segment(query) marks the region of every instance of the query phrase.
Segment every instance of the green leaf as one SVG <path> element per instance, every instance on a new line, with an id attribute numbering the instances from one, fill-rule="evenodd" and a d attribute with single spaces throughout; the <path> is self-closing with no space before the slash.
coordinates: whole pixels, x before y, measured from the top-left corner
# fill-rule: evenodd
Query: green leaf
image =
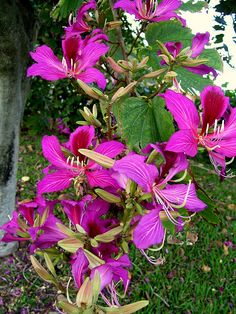
<path id="1" fill-rule="evenodd" d="M 160 63 L 161 58 L 157 56 L 157 52 L 159 48 L 155 41 L 158 40 L 164 44 L 167 42 L 180 42 L 183 44 L 183 48 L 187 47 L 191 47 L 193 35 L 190 28 L 183 27 L 181 23 L 177 21 L 169 21 L 165 22 L 155 23 L 149 25 L 146 32 L 146 38 L 150 47 L 144 48 L 140 51 L 141 57 L 148 56 L 149 60 L 148 64 L 155 70 L 161 68 Z"/>
<path id="2" fill-rule="evenodd" d="M 198 1 L 190 0 L 185 3 L 184 2 L 180 8 L 181 11 L 188 11 L 193 13 L 201 11 L 203 8 L 208 6 L 208 5 L 206 1 Z"/>
<path id="3" fill-rule="evenodd" d="M 215 208 L 215 204 L 212 199 L 211 199 L 205 194 L 202 191 L 198 190 L 198 196 L 208 207 L 199 213 L 200 217 L 201 216 L 210 223 L 214 224 L 218 224 L 219 222 L 219 218 L 214 212 Z"/>
<path id="4" fill-rule="evenodd" d="M 223 63 L 221 57 L 216 49 L 205 49 L 199 57 L 199 59 L 206 59 L 210 60 L 205 64 L 207 65 L 214 68 L 215 69 L 222 72 L 223 70 Z"/>
<path id="5" fill-rule="evenodd" d="M 54 7 L 51 13 L 52 18 L 56 20 L 60 20 L 64 18 L 68 18 L 68 17 L 70 13 L 75 11 L 80 7 L 83 2 L 83 0 L 59 0 L 58 4 Z"/>
<path id="6" fill-rule="evenodd" d="M 186 69 L 182 68 L 177 68 L 173 70 L 178 73 L 177 79 L 180 83 L 182 88 L 186 91 L 190 92 L 192 94 L 197 94 L 197 91 L 202 91 L 205 86 L 214 84 L 212 80 L 208 78 L 206 78 L 191 72 Z"/>
<path id="7" fill-rule="evenodd" d="M 147 28 L 146 35 L 146 39 L 151 47 L 156 47 L 157 49 L 156 40 L 158 40 L 163 43 L 170 42 L 168 41 L 177 42 L 182 42 L 183 46 L 183 48 L 189 46 L 191 46 L 193 35 L 190 28 L 184 27 L 183 27 L 181 23 L 177 21 L 169 21 L 165 22 L 155 23 L 150 24 Z"/>
<path id="8" fill-rule="evenodd" d="M 158 131 L 159 140 L 162 141 L 168 141 L 171 135 L 175 132 L 172 115 L 167 111 L 165 107 L 165 103 L 163 99 L 159 97 L 155 97 L 153 100 L 153 108 L 155 120 Z"/>
<path id="9" fill-rule="evenodd" d="M 164 219 L 166 220 L 162 220 L 162 223 L 163 227 L 169 231 L 171 235 L 174 235 L 175 233 L 175 225 L 168 219 Z"/>
<path id="10" fill-rule="evenodd" d="M 127 98 L 120 101 L 113 105 L 113 111 L 116 117 L 121 135 L 123 139 L 127 140 L 128 146 L 131 148 L 141 148 L 145 147 L 149 143 L 153 143 L 159 141 L 164 141 L 168 140 L 171 134 L 174 133 L 173 120 L 171 115 L 165 108 L 163 99 L 156 97 L 153 101 L 143 98 L 131 97 L 133 98 Z"/>

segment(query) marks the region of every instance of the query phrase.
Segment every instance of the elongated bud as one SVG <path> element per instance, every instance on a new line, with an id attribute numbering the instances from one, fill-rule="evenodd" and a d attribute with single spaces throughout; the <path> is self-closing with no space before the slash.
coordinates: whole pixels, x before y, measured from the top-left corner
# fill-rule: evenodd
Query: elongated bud
<path id="1" fill-rule="evenodd" d="M 168 82 L 172 82 L 174 78 L 175 78 L 179 75 L 177 73 L 173 71 L 169 71 L 169 73 L 168 71 L 164 77 L 164 81 L 168 83 Z"/>
<path id="2" fill-rule="evenodd" d="M 192 52 L 190 46 L 187 47 L 180 51 L 181 52 L 177 55 L 176 59 L 177 59 L 182 56 L 189 57 L 191 56 Z"/>
<path id="3" fill-rule="evenodd" d="M 180 63 L 180 65 L 190 67 L 194 67 L 205 63 L 208 62 L 208 59 L 188 59 Z"/>
<path id="4" fill-rule="evenodd" d="M 75 232 L 74 232 L 70 229 L 68 228 L 64 225 L 60 223 L 56 223 L 57 226 L 59 230 L 63 233 L 68 236 L 75 236 Z"/>
<path id="5" fill-rule="evenodd" d="M 96 236 L 95 239 L 96 241 L 104 243 L 108 243 L 113 241 L 117 235 L 121 233 L 123 229 L 121 226 L 117 226 L 119 227 L 116 227 L 102 234 Z"/>
<path id="6" fill-rule="evenodd" d="M 114 160 L 106 156 L 88 149 L 79 149 L 79 152 L 83 155 L 94 161 L 105 168 L 109 168 L 108 169 L 113 167 L 115 162 Z"/>
<path id="7" fill-rule="evenodd" d="M 114 21 L 110 22 L 106 23 L 105 27 L 107 29 L 105 30 L 110 30 L 119 28 L 122 24 L 122 21 Z"/>
<path id="8" fill-rule="evenodd" d="M 116 203 L 121 203 L 121 198 L 117 196 L 102 189 L 97 188 L 96 190 L 95 188 L 95 193 L 99 195 L 101 198 L 109 203 L 113 203 L 118 204 Z"/>
<path id="9" fill-rule="evenodd" d="M 84 235 L 88 234 L 87 233 L 81 225 L 77 224 L 76 223 L 76 228 L 78 232 Z"/>
<path id="10" fill-rule="evenodd" d="M 156 41 L 156 42 L 158 46 L 162 53 L 163 54 L 167 56 L 170 61 L 171 59 L 172 61 L 173 57 L 168 50 L 164 44 L 157 40 Z"/>
<path id="11" fill-rule="evenodd" d="M 79 85 L 84 91 L 86 94 L 93 98 L 98 100 L 103 99 L 107 99 L 107 97 L 99 90 L 95 88 L 92 88 L 88 85 L 82 81 L 78 79 L 77 81 Z"/>
<path id="12" fill-rule="evenodd" d="M 99 120 L 97 120 L 95 116 L 93 114 L 88 107 L 84 107 L 84 110 L 79 110 L 82 116 L 83 116 L 87 123 L 85 124 L 88 125 L 94 125 L 96 127 L 101 127 L 102 124 L 101 124 Z M 96 111 L 95 112 L 96 114 Z"/>
<path id="13" fill-rule="evenodd" d="M 164 60 L 167 65 L 170 65 L 170 60 L 166 55 L 162 54 L 160 54 L 159 57 L 160 57 Z"/>
<path id="14" fill-rule="evenodd" d="M 64 300 L 59 300 L 58 303 L 58 307 L 62 308 L 65 313 L 70 314 L 78 314 L 78 307 L 72 304 L 71 304 Z"/>
<path id="15" fill-rule="evenodd" d="M 84 306 L 88 307 L 92 305 L 92 296 L 93 298 L 92 289 L 92 285 L 90 279 L 87 277 L 81 286 L 77 294 L 76 299 L 76 303 L 79 308 L 84 307 Z"/>
<path id="16" fill-rule="evenodd" d="M 131 83 L 124 88 L 125 87 L 120 87 L 118 90 L 113 96 L 111 100 L 113 102 L 132 91 L 132 90 L 137 83 L 136 81 L 135 81 Z"/>
<path id="17" fill-rule="evenodd" d="M 109 57 L 106 59 L 112 69 L 116 72 L 120 74 L 126 73 L 127 71 L 123 68 L 118 65 L 113 58 Z"/>
<path id="18" fill-rule="evenodd" d="M 148 73 L 143 76 L 142 76 L 140 80 L 142 79 L 153 78 L 158 77 L 167 70 L 164 69 L 162 69 Z"/>
<path id="19" fill-rule="evenodd" d="M 56 277 L 56 272 L 53 264 L 48 254 L 45 252 L 44 255 L 44 257 L 47 267 L 54 277 Z"/>
<path id="20" fill-rule="evenodd" d="M 87 258 L 89 262 L 90 267 L 91 269 L 104 264 L 106 263 L 101 259 L 89 251 L 85 249 L 83 251 Z"/>
<path id="21" fill-rule="evenodd" d="M 96 104 L 94 104 L 92 109 L 92 113 L 95 119 L 96 117 L 97 119 L 97 115 L 98 113 Z"/>
<path id="22" fill-rule="evenodd" d="M 94 276 L 91 282 L 92 282 L 92 286 L 93 300 L 93 304 L 95 304 L 97 302 L 101 288 L 101 280 L 99 272 L 96 269 L 94 275 Z"/>
<path id="23" fill-rule="evenodd" d="M 50 283 L 54 282 L 54 279 L 47 271 L 38 261 L 32 254 L 30 257 L 32 265 L 37 273 L 41 278 L 47 282 L 52 282 Z"/>
<path id="24" fill-rule="evenodd" d="M 138 68 L 140 69 L 146 66 L 147 63 L 149 59 L 148 55 L 147 57 L 146 57 L 138 64 Z"/>
<path id="25" fill-rule="evenodd" d="M 125 60 L 119 60 L 118 63 L 118 65 L 127 71 L 130 71 L 132 68 L 132 63 L 129 62 Z"/>
<path id="26" fill-rule="evenodd" d="M 84 243 L 80 240 L 73 237 L 68 237 L 68 238 L 61 240 L 58 243 L 59 246 L 65 250 L 72 253 L 75 253 L 78 249 L 83 247 L 84 245 Z"/>

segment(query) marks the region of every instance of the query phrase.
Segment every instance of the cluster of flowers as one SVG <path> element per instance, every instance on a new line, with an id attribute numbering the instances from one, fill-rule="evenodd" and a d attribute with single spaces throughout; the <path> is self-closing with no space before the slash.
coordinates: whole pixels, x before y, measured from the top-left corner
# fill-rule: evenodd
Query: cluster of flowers
<path id="1" fill-rule="evenodd" d="M 78 127 L 69 137 L 69 141 L 61 144 L 56 136 L 44 136 L 42 142 L 43 155 L 51 164 L 43 170 L 44 178 L 37 184 L 37 195 L 34 201 L 27 201 L 19 204 L 10 221 L 1 227 L 6 232 L 2 241 L 28 241 L 30 245 L 30 253 L 47 252 L 46 263 L 53 277 L 33 258 L 33 264 L 41 277 L 57 284 L 57 279 L 52 261 L 59 254 L 70 266 L 75 286 L 79 290 L 75 304 L 71 301 L 67 290 L 67 299 L 61 302 L 62 310 L 72 313 L 75 308 L 86 309 L 98 309 L 97 300 L 98 293 L 109 307 L 120 308 L 120 313 L 133 313 L 148 303 L 136 303 L 131 307 L 121 308 L 118 300 L 119 284 L 123 285 L 124 295 L 127 290 L 131 279 L 130 272 L 132 265 L 128 255 L 130 243 L 133 243 L 151 263 L 158 264 L 159 260 L 149 255 L 149 249 L 155 245 L 157 251 L 163 247 L 167 231 L 164 223 L 169 220 L 175 227 L 176 232 L 181 231 L 186 223 L 198 212 L 204 210 L 207 205 L 198 198 L 195 186 L 188 172 L 189 163 L 188 156 L 195 157 L 200 146 L 206 149 L 217 172 L 221 177 L 226 177 L 226 158 L 236 157 L 236 109 L 231 108 L 228 99 L 219 87 L 208 86 L 201 92 L 201 113 L 189 98 L 170 89 L 159 95 L 165 100 L 166 107 L 173 116 L 179 129 L 166 143 L 151 143 L 138 153 L 129 150 L 125 145 L 114 138 L 109 140 L 101 136 L 101 130 L 89 125 Z M 99 29 L 92 29 L 87 21 L 92 19 L 87 10 L 96 10 L 96 2 L 91 0 L 79 9 L 75 21 L 71 21 L 62 40 L 63 58 L 61 62 L 47 45 L 40 46 L 31 55 L 35 62 L 28 70 L 28 76 L 38 75 L 47 80 L 55 80 L 67 77 L 72 77 L 87 83 L 95 83 L 103 90 L 106 86 L 106 78 L 99 68 L 95 68 L 101 56 L 105 55 L 109 49 L 107 45 L 108 37 Z M 125 1 L 121 0 L 115 3 L 114 9 L 121 8 L 141 20 L 156 22 L 177 18 L 184 26 L 186 22 L 175 13 L 182 2 L 163 0 L 159 5 L 157 0 L 144 1 Z M 192 42 L 191 58 L 196 58 L 202 51 L 209 40 L 209 33 L 196 35 Z M 165 47 L 174 58 L 178 58 L 181 48 L 181 43 L 166 43 Z M 201 75 L 212 72 L 216 74 L 213 69 L 203 64 L 187 69 Z M 67 189 L 65 193 L 48 200 L 44 194 L 61 192 Z M 48 248 L 56 248 L 51 257 Z M 105 308 L 100 307 L 100 313 L 106 312 Z M 167 64 L 165 58 L 162 63 Z"/>

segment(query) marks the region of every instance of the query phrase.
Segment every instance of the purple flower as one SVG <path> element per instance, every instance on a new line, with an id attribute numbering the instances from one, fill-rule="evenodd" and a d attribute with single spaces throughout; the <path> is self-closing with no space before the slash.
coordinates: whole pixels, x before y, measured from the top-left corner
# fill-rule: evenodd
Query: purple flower
<path id="1" fill-rule="evenodd" d="M 209 31 L 205 33 L 197 33 L 193 39 L 192 41 L 191 54 L 189 57 L 193 59 L 198 57 L 202 52 L 204 49 L 205 45 L 209 43 L 210 37 Z M 200 64 L 200 65 L 192 67 L 182 66 L 186 69 L 196 74 L 201 75 L 212 73 L 215 78 L 218 75 L 214 68 L 208 66 L 204 64 Z M 165 46 L 171 55 L 175 58 L 178 56 L 181 51 L 183 46 L 181 42 L 166 42 Z M 161 60 L 161 65 L 165 65 L 166 64 L 164 60 Z M 160 54 L 159 52 L 156 54 Z"/>
<path id="2" fill-rule="evenodd" d="M 74 23 L 70 23 L 70 26 L 66 27 L 65 29 L 66 33 L 66 37 L 68 37 L 80 34 L 91 31 L 91 27 L 86 23 L 85 19 L 87 15 L 89 10 L 95 10 L 96 8 L 96 1 L 94 0 L 90 0 L 89 2 L 85 3 L 78 9 L 77 13 L 76 20 Z"/>
<path id="3" fill-rule="evenodd" d="M 62 118 L 57 118 L 56 120 L 56 124 L 58 132 L 61 134 L 67 134 L 69 135 L 71 133 L 69 127 L 63 122 Z"/>
<path id="4" fill-rule="evenodd" d="M 107 213 L 109 208 L 109 204 L 101 199 L 97 199 L 93 201 L 91 196 L 85 196 L 81 201 L 63 200 L 61 203 L 67 216 L 74 225 L 78 224 L 83 227 L 83 228 L 87 233 L 90 238 L 94 238 L 96 235 L 101 234 L 109 230 L 108 228 L 110 224 L 111 220 L 101 219 L 102 216 Z"/>
<path id="5" fill-rule="evenodd" d="M 52 212 L 55 202 L 51 201 L 44 201 L 44 205 L 37 203 L 33 201 L 19 204 L 18 210 L 13 212 L 13 216 L 11 220 L 3 225 L 1 229 L 5 231 L 5 233 L 2 239 L 3 242 L 22 241 L 28 241 L 31 243 L 30 248 L 30 252 L 32 255 L 36 248 L 45 248 L 49 247 L 65 237 L 65 235 L 61 233 L 57 227 L 56 223 L 61 223 L 60 220 L 55 217 Z"/>
<path id="6" fill-rule="evenodd" d="M 197 154 L 198 145 L 205 147 L 209 154 L 210 159 L 219 175 L 225 176 L 226 163 L 225 158 L 232 158 L 236 156 L 236 108 L 231 108 L 229 105 L 229 98 L 224 96 L 224 94 L 220 87 L 213 86 L 207 86 L 200 94 L 201 104 L 203 111 L 201 120 L 194 103 L 189 99 L 181 94 L 168 89 L 162 96 L 165 99 L 167 107 L 172 114 L 180 130 L 173 134 L 167 145 L 166 150 L 178 153 L 181 152 L 193 157 Z"/>
<path id="7" fill-rule="evenodd" d="M 31 56 L 36 63 L 29 67 L 27 72 L 27 76 L 39 76 L 44 79 L 53 81 L 69 77 L 70 78 L 80 79 L 86 83 L 91 83 L 95 82 L 100 88 L 104 89 L 106 85 L 106 80 L 104 74 L 94 67 L 102 55 L 106 54 L 109 49 L 109 47 L 99 41 L 107 37 L 103 34 L 101 34 L 99 30 L 95 30 L 91 35 L 83 39 L 79 36 L 66 38 L 62 40 L 63 58 L 61 62 L 54 54 L 51 48 L 45 45 L 38 47 L 35 52 L 30 52 Z"/>
<path id="8" fill-rule="evenodd" d="M 117 183 L 111 176 L 109 170 L 104 169 L 91 160 L 87 161 L 85 157 L 79 153 L 79 149 L 84 148 L 89 148 L 95 136 L 95 130 L 93 126 L 82 126 L 84 127 L 79 127 L 70 135 L 69 142 L 64 145 L 64 147 L 60 144 L 56 136 L 44 136 L 42 142 L 42 146 L 44 157 L 52 164 L 43 171 L 47 175 L 37 184 L 38 195 L 40 198 L 43 193 L 47 193 L 59 191 L 66 189 L 74 182 L 77 189 L 79 188 L 81 183 L 86 182 L 92 187 L 98 186 L 104 188 L 110 186 L 117 187 Z M 95 151 L 108 157 L 113 158 L 120 154 L 124 150 L 124 145 L 116 141 L 107 141 L 95 146 L 94 151 Z M 51 172 L 47 173 L 49 169 Z"/>
<path id="9" fill-rule="evenodd" d="M 91 278 L 93 278 L 96 270 L 99 272 L 101 281 L 101 290 L 102 290 L 107 286 L 109 285 L 112 290 L 112 281 L 117 282 L 121 280 L 124 286 L 125 292 L 126 293 L 130 279 L 128 270 L 125 268 L 130 268 L 132 265 L 129 259 L 128 255 L 125 254 L 118 259 L 116 260 L 111 258 L 106 261 L 106 263 L 100 266 L 93 268 L 91 274 Z"/>
<path id="10" fill-rule="evenodd" d="M 161 152 L 165 158 L 165 162 L 158 171 L 155 165 L 145 163 L 145 157 L 135 154 L 131 154 L 115 162 L 113 169 L 122 175 L 127 177 L 134 181 L 142 188 L 145 193 L 151 193 L 153 201 L 153 209 L 147 214 L 142 217 L 138 225 L 134 231 L 134 243 L 138 248 L 143 249 L 150 247 L 152 245 L 162 243 L 164 236 L 164 229 L 161 222 L 160 216 L 160 212 L 164 211 L 166 215 L 174 225 L 179 225 L 179 222 L 171 215 L 179 208 L 184 207 L 193 213 L 204 209 L 207 206 L 200 200 L 197 197 L 194 184 L 168 184 L 174 176 L 188 167 L 188 163 L 184 155 L 185 154 L 166 154 L 160 145 L 153 145 L 154 148 Z"/>
<path id="11" fill-rule="evenodd" d="M 119 0 L 114 4 L 114 9 L 120 8 L 129 13 L 135 15 L 136 19 L 146 21 L 155 22 L 166 21 L 174 18 L 178 19 L 184 26 L 186 24 L 185 20 L 174 12 L 181 6 L 182 2 L 179 0 L 162 0 L 159 4 L 157 0 L 149 0 L 145 1 L 139 0 Z"/>

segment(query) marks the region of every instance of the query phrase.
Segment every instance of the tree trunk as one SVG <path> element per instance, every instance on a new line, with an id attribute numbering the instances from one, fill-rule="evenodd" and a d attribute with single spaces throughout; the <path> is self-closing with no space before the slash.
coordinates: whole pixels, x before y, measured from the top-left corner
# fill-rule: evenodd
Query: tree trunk
<path id="1" fill-rule="evenodd" d="M 1 0 L 0 5 L 0 225 L 6 222 L 15 208 L 16 180 L 17 163 L 18 159 L 19 139 L 20 124 L 23 113 L 24 104 L 28 83 L 26 77 L 26 70 L 29 57 L 30 44 L 33 37 L 34 13 L 29 1 L 23 0 Z"/>

